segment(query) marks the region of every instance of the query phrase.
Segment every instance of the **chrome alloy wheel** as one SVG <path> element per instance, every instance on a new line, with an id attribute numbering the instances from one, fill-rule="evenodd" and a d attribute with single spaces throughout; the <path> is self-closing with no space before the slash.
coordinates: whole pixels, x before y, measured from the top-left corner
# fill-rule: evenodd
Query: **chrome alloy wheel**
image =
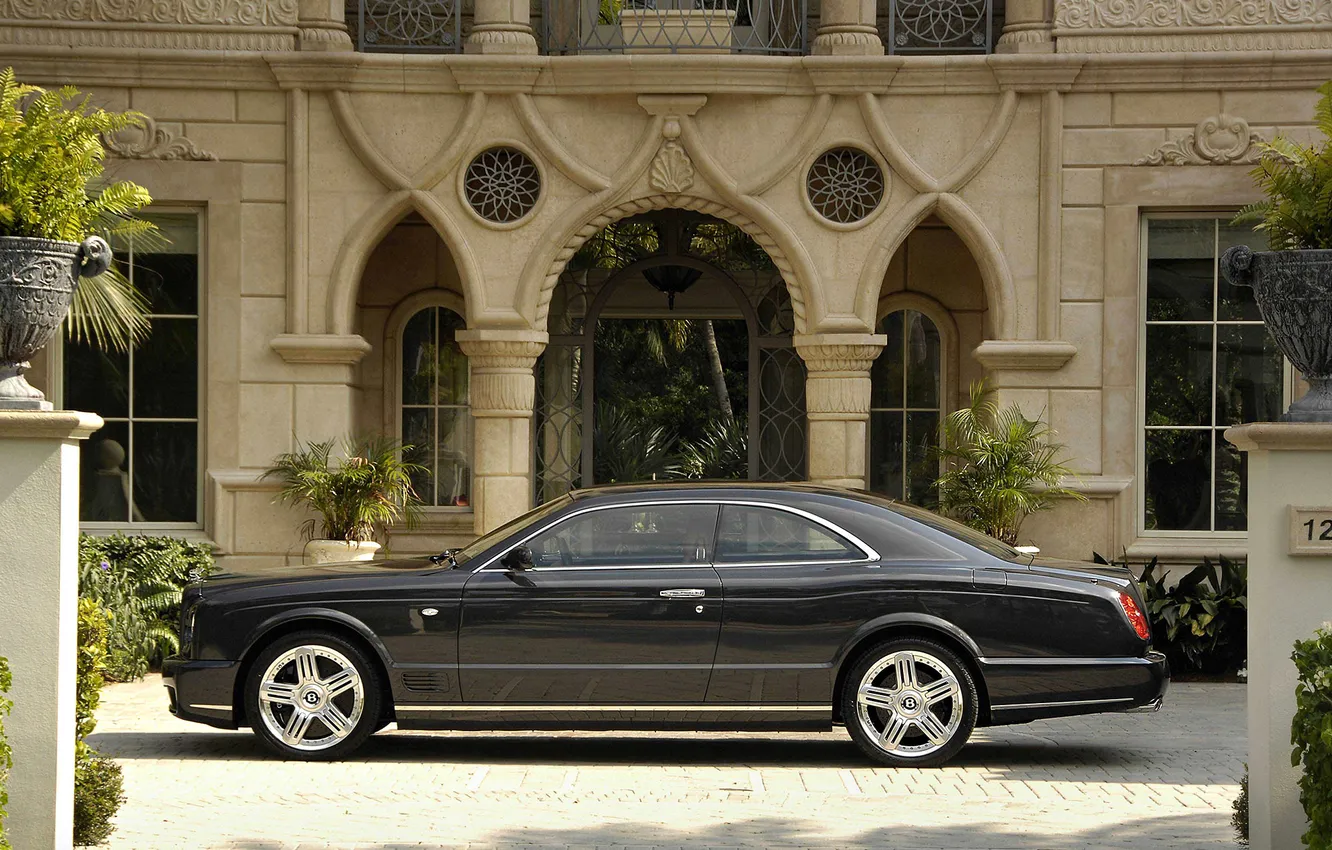
<path id="1" fill-rule="evenodd" d="M 903 758 L 923 758 L 945 747 L 956 733 L 963 720 L 965 709 L 961 685 L 948 664 L 931 654 L 916 650 L 903 650 L 886 656 L 868 669 L 860 681 L 856 696 L 858 719 L 865 734 L 885 752 Z"/>
<path id="2" fill-rule="evenodd" d="M 267 666 L 259 682 L 258 701 L 262 721 L 272 735 L 288 747 L 306 752 L 317 752 L 335 746 L 357 728 L 365 707 L 365 686 L 355 666 L 345 655 L 329 647 L 317 645 L 301 645 L 282 653 Z"/>

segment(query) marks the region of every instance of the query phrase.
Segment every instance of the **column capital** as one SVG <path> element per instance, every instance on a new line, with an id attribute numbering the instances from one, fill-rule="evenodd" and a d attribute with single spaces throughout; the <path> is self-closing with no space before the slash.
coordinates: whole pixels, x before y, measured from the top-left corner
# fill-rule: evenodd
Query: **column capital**
<path id="1" fill-rule="evenodd" d="M 857 373 L 867 373 L 887 342 L 887 336 L 880 334 L 831 333 L 827 334 L 797 334 L 792 341 L 810 373 L 845 373 L 845 377 L 861 377 Z M 838 377 L 834 374 L 830 374 L 825 377 Z"/>
<path id="2" fill-rule="evenodd" d="M 469 329 L 457 332 L 455 339 L 468 358 L 473 369 L 489 370 L 522 369 L 530 371 L 537 357 L 542 353 L 548 342 L 548 334 L 541 331 L 511 330 Z"/>

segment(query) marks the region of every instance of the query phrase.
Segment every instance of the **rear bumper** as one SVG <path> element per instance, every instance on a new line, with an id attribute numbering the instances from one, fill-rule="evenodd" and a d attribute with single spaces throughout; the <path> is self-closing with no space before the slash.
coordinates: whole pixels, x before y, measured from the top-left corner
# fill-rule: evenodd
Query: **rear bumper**
<path id="1" fill-rule="evenodd" d="M 1168 662 L 1160 652 L 1150 652 L 1143 658 L 1083 659 L 980 659 L 990 699 L 992 723 L 997 725 L 1026 722 L 1037 719 L 1112 711 L 1155 710 L 1160 708 L 1170 681 Z"/>
<path id="2" fill-rule="evenodd" d="M 241 718 L 235 716 L 235 686 L 240 662 L 195 660 L 168 658 L 163 663 L 163 682 L 168 692 L 169 708 L 172 714 L 182 719 L 221 728 L 234 729 L 239 727 Z"/>

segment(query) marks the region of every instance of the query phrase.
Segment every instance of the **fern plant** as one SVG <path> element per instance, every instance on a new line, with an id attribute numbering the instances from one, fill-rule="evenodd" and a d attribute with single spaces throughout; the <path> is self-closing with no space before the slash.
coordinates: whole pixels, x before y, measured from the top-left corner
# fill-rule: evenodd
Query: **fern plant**
<path id="1" fill-rule="evenodd" d="M 335 463 L 333 459 L 334 440 L 308 443 L 292 452 L 279 455 L 263 477 L 281 480 L 279 499 L 290 504 L 307 507 L 319 515 L 319 522 L 308 520 L 301 529 L 307 538 L 313 538 L 316 527 L 320 527 L 322 539 L 362 542 L 371 540 L 388 526 L 403 519 L 411 527 L 420 515 L 419 501 L 412 479 L 429 471 L 424 467 L 401 459 L 414 448 L 383 437 L 365 437 L 344 443 L 345 457 Z"/>
<path id="2" fill-rule="evenodd" d="M 1058 458 L 1064 446 L 1050 441 L 1053 432 L 1038 420 L 1029 420 L 1015 404 L 1001 411 L 984 380 L 971 384 L 970 405 L 951 413 L 945 421 L 943 445 L 937 451 L 945 466 L 937 481 L 941 510 L 958 521 L 1014 546 L 1023 522 L 1030 514 L 1050 508 L 1056 498 L 1086 499 L 1061 483 L 1072 471 Z"/>
<path id="3" fill-rule="evenodd" d="M 1260 160 L 1250 174 L 1267 197 L 1243 208 L 1233 220 L 1235 224 L 1253 223 L 1256 229 L 1265 232 L 1271 250 L 1332 249 L 1332 80 L 1317 88 L 1320 97 L 1315 110 L 1315 124 L 1323 139 L 1317 145 L 1303 145 L 1279 135 L 1270 143 L 1260 143 Z"/>
<path id="4" fill-rule="evenodd" d="M 69 86 L 53 91 L 18 83 L 12 67 L 0 71 L 0 236 L 18 236 L 77 242 L 94 233 L 111 238 L 153 238 L 155 225 L 133 215 L 152 200 L 147 189 L 128 181 L 103 182 L 104 152 L 102 137 L 138 124 L 144 116 L 134 112 L 117 113 L 90 107 L 88 99 Z M 99 276 L 82 282 L 75 291 L 67 325 L 71 337 L 105 348 L 125 349 L 147 335 L 146 301 L 115 268 Z"/>

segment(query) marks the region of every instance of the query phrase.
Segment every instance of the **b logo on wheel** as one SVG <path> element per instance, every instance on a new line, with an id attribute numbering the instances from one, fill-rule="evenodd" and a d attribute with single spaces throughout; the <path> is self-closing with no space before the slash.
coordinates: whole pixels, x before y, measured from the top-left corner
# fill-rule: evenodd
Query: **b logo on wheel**
<path id="1" fill-rule="evenodd" d="M 310 705 L 314 705 L 318 702 L 319 698 L 317 694 L 312 691 L 306 693 L 304 697 L 305 702 Z"/>

